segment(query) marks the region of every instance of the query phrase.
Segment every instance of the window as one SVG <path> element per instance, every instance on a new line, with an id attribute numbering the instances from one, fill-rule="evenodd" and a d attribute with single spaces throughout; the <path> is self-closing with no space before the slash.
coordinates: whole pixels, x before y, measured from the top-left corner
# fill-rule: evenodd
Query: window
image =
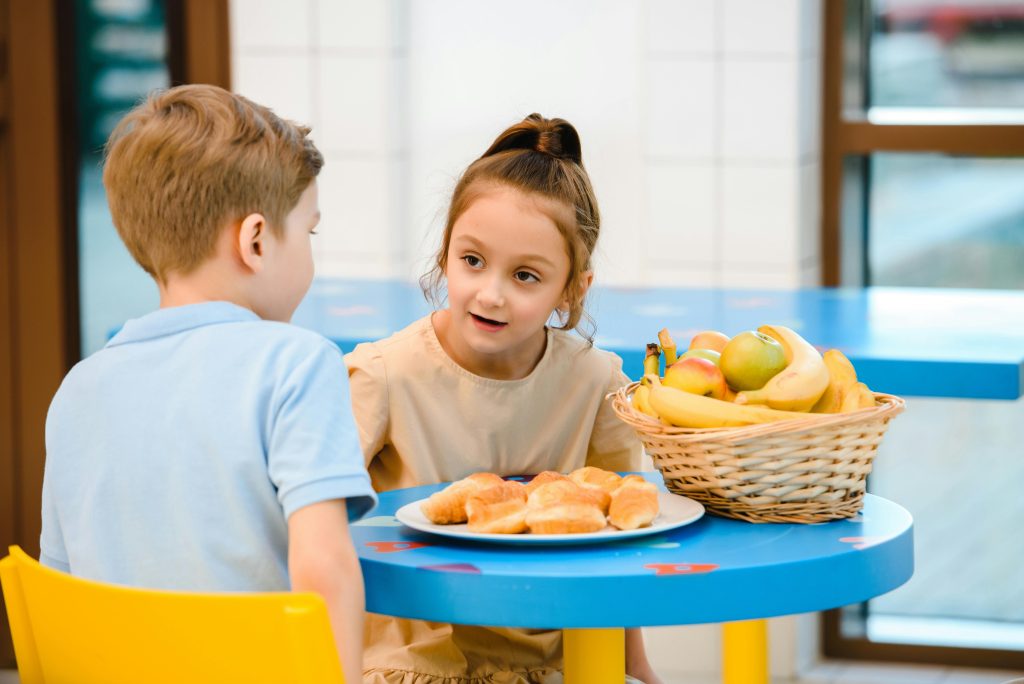
<path id="1" fill-rule="evenodd" d="M 1024 52 L 1024 3 L 995 0 L 829 0 L 825 1 L 823 262 L 825 285 L 1005 289 L 1024 290 Z M 825 653 L 829 656 L 997 667 L 1024 667 L 1024 590 L 1019 581 L 1019 550 L 1014 560 L 1003 551 L 1019 547 L 1012 501 L 1020 499 L 1009 483 L 1020 470 L 1019 445 L 1024 438 L 1023 402 L 921 399 L 901 421 L 902 442 L 893 429 L 881 452 L 868 489 L 904 504 L 915 515 L 917 572 L 906 586 L 868 603 L 830 612 L 825 619 Z"/>

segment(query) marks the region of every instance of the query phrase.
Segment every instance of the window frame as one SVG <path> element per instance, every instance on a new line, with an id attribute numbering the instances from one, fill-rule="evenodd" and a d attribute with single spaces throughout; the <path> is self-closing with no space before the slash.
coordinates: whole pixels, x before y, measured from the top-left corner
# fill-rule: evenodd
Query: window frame
<path id="1" fill-rule="evenodd" d="M 922 124 L 890 124 L 870 122 L 867 115 L 868 71 L 870 52 L 871 0 L 823 0 L 822 167 L 822 281 L 825 286 L 864 286 L 868 281 L 866 252 L 871 153 L 883 152 L 937 153 L 989 157 L 1024 157 L 1024 124 L 1006 123 Z M 872 642 L 864 635 L 843 635 L 841 628 L 844 622 L 862 633 L 868 605 L 864 603 L 824 612 L 821 627 L 823 656 L 834 658 L 997 668 L 1024 668 L 1024 651 Z"/>

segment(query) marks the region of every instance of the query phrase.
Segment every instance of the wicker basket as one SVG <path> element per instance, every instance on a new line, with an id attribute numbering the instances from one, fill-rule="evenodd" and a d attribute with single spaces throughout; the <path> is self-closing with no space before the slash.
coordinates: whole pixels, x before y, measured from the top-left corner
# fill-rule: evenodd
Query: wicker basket
<path id="1" fill-rule="evenodd" d="M 611 394 L 616 415 L 635 429 L 670 490 L 701 502 L 712 513 L 745 521 L 814 523 L 854 516 L 862 507 L 866 480 L 876 451 L 890 420 L 905 409 L 905 400 L 889 394 L 875 393 L 876 406 L 842 414 L 808 414 L 806 418 L 740 427 L 707 429 L 681 428 L 666 425 L 634 409 L 629 398 L 639 383 L 634 382 Z"/>

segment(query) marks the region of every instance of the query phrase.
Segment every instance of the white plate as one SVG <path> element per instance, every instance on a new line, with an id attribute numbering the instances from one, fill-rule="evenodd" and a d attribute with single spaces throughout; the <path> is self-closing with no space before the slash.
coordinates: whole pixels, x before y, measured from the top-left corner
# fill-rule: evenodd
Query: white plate
<path id="1" fill-rule="evenodd" d="M 395 514 L 397 520 L 409 527 L 419 531 L 464 540 L 526 545 L 555 544 L 582 544 L 614 541 L 650 535 L 681 527 L 697 520 L 703 516 L 704 508 L 702 504 L 686 497 L 665 492 L 658 492 L 660 512 L 650 526 L 632 530 L 618 530 L 610 526 L 601 531 L 590 533 L 549 535 L 526 534 L 499 534 L 470 532 L 466 524 L 441 525 L 432 523 L 424 516 L 420 508 L 421 499 L 402 506 Z"/>

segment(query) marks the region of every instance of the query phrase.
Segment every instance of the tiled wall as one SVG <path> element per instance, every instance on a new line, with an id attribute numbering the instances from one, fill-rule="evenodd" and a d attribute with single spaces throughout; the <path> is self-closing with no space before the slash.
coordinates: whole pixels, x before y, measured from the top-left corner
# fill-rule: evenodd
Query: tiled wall
<path id="1" fill-rule="evenodd" d="M 818 283 L 820 0 L 519 0 L 507 4 L 469 0 L 232 0 L 232 45 L 234 89 L 310 125 L 327 161 L 320 183 L 324 225 L 315 247 L 319 275 L 414 278 L 425 270 L 456 177 L 505 126 L 533 111 L 569 119 L 581 130 L 585 158 L 602 206 L 603 230 L 595 265 L 599 282 L 629 285 L 714 285 L 769 288 Z M 649 657 L 666 677 L 718 670 L 718 629 L 698 626 L 648 630 Z M 771 620 L 771 661 L 774 674 L 787 676 L 816 654 L 814 618 Z"/>
<path id="2" fill-rule="evenodd" d="M 649 0 L 627 3 L 610 0 L 520 0 L 499 10 L 501 3 L 466 0 L 235 0 L 231 3 L 234 89 L 314 127 L 314 137 L 328 159 L 320 184 L 325 225 L 315 250 L 319 274 L 365 277 L 411 277 L 425 270 L 455 177 L 506 125 L 532 111 L 566 117 L 580 128 L 586 162 L 602 205 L 604 225 L 596 266 L 598 281 L 630 285 L 663 284 L 780 287 L 819 282 L 819 146 L 820 0 Z"/>

